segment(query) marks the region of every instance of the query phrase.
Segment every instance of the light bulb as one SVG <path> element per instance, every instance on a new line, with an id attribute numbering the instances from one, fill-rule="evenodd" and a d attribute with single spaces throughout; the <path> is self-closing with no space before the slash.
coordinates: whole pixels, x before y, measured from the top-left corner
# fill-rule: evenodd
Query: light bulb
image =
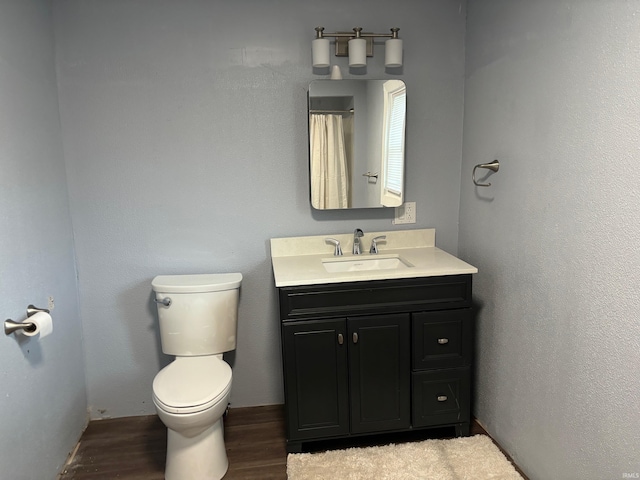
<path id="1" fill-rule="evenodd" d="M 329 40 L 325 38 L 317 38 L 312 41 L 312 59 L 313 67 L 320 68 L 329 67 L 330 63 L 330 55 Z"/>
<path id="2" fill-rule="evenodd" d="M 402 39 L 393 38 L 386 41 L 385 48 L 385 66 L 390 68 L 401 67 L 403 63 L 403 43 Z"/>
<path id="3" fill-rule="evenodd" d="M 349 67 L 366 67 L 366 39 L 362 38 L 354 38 L 348 41 L 349 61 Z"/>

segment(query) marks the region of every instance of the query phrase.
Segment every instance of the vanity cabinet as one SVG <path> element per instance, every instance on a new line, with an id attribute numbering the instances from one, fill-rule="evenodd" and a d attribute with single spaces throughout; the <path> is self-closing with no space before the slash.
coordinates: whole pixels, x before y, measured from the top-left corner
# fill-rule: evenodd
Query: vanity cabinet
<path id="1" fill-rule="evenodd" d="M 472 362 L 473 319 L 471 313 L 471 274 L 434 277 L 340 283 L 307 286 L 279 287 L 279 294 L 282 337 L 288 452 L 300 451 L 302 443 L 324 439 L 443 426 L 455 426 L 457 435 L 468 435 L 470 416 L 470 370 Z"/>

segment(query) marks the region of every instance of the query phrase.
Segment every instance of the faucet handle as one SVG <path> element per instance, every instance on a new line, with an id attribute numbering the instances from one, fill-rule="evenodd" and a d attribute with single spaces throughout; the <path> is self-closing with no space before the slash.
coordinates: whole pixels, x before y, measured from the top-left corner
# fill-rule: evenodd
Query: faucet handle
<path id="1" fill-rule="evenodd" d="M 370 249 L 369 253 L 372 254 L 377 254 L 378 252 L 377 244 L 379 241 L 383 241 L 386 239 L 386 235 L 381 235 L 383 236 L 374 237 L 372 240 Z"/>
<path id="2" fill-rule="evenodd" d="M 343 254 L 339 241 L 333 238 L 326 238 L 325 241 L 334 245 L 335 247 L 334 252 L 334 256 L 342 256 Z"/>

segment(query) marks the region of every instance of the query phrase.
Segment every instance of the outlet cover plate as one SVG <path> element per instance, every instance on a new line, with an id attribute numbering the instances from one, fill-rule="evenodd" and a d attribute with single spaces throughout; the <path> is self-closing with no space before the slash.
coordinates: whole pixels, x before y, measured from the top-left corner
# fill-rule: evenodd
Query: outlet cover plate
<path id="1" fill-rule="evenodd" d="M 396 225 L 401 224 L 416 224 L 416 202 L 407 202 L 402 205 L 396 208 L 395 213 L 395 217 L 392 223 Z"/>

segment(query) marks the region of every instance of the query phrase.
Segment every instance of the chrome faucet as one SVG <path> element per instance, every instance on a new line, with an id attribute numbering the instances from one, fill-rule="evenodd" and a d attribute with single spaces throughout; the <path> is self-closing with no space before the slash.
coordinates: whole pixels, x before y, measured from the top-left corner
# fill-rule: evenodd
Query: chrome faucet
<path id="1" fill-rule="evenodd" d="M 351 252 L 355 255 L 357 255 L 361 254 L 361 243 L 360 239 L 364 234 L 362 230 L 358 228 L 354 231 L 353 252 Z"/>

